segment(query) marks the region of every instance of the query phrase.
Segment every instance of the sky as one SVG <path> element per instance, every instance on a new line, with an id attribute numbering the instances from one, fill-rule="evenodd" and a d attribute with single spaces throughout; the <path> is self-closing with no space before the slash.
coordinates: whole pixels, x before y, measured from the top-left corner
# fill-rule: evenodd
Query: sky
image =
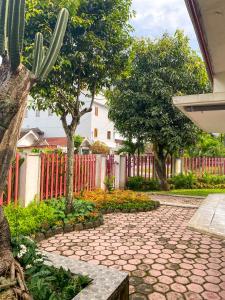
<path id="1" fill-rule="evenodd" d="M 197 41 L 191 21 L 185 5 L 184 0 L 133 0 L 132 9 L 136 11 L 136 15 L 131 22 L 134 28 L 134 35 L 140 37 L 145 37 L 156 38 L 160 36 L 165 32 L 172 34 L 178 29 L 183 29 L 185 33 L 190 39 L 191 47 L 195 50 L 199 52 L 198 42 Z"/>

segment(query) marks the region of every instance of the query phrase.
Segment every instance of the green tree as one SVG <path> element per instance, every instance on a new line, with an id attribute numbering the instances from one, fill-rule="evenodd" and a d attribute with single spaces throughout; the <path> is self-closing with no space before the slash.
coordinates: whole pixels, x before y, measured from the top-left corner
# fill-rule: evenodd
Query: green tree
<path id="1" fill-rule="evenodd" d="M 143 141 L 133 141 L 128 139 L 128 140 L 123 141 L 123 143 L 119 150 L 118 151 L 117 150 L 118 154 L 128 154 L 133 155 L 137 153 L 139 155 L 143 153 L 144 153 L 145 149 L 145 145 Z"/>
<path id="2" fill-rule="evenodd" d="M 38 108 L 40 110 L 50 109 L 60 117 L 66 134 L 68 143 L 67 148 L 68 157 L 67 162 L 67 194 L 68 211 L 72 208 L 73 188 L 73 158 L 74 148 L 73 137 L 82 116 L 91 112 L 95 97 L 103 88 L 107 88 L 123 71 L 126 67 L 129 56 L 127 50 L 131 43 L 129 18 L 132 14 L 131 8 L 131 0 L 81 0 L 76 15 L 72 15 L 65 38 L 65 43 L 62 49 L 61 56 L 52 76 L 45 85 L 39 85 L 33 94 L 34 98 L 33 107 Z M 33 21 L 35 17 L 35 25 L 38 29 L 43 27 L 48 31 L 48 25 L 51 26 L 55 17 L 55 7 L 58 5 L 53 5 L 50 0 L 46 6 L 43 2 L 36 4 L 34 16 L 27 20 L 30 31 L 27 37 L 28 41 L 32 36 L 33 32 Z M 48 17 L 48 23 L 43 22 L 43 16 Z M 84 101 L 85 97 L 89 99 L 88 103 Z M 27 52 L 29 56 L 29 48 Z"/>
<path id="3" fill-rule="evenodd" d="M 0 195 L 3 193 L 10 165 L 16 151 L 16 147 L 23 119 L 27 104 L 27 98 L 31 90 L 38 81 L 45 79 L 51 70 L 56 60 L 62 45 L 69 15 L 67 9 L 62 9 L 59 15 L 57 23 L 54 22 L 55 30 L 53 35 L 49 41 L 46 51 L 43 51 L 43 35 L 39 31 L 33 38 L 31 49 L 33 53 L 32 65 L 29 69 L 23 64 L 22 53 L 24 49 L 25 7 L 25 0 L 14 0 L 8 1 L 4 0 L 0 0 Z M 0 206 L 0 277 L 11 275 L 11 279 L 14 278 L 13 283 L 9 287 L 12 293 L 7 296 L 4 289 L 0 291 L 0 299 L 20 297 L 24 299 L 30 299 L 25 283 L 24 285 L 23 271 L 14 259 L 11 247 L 11 241 L 9 224 L 4 215 L 2 206 Z"/>
<path id="4" fill-rule="evenodd" d="M 225 148 L 223 140 L 221 140 L 221 136 L 215 136 L 211 134 L 203 133 L 201 133 L 198 138 L 195 144 L 191 146 L 186 149 L 185 154 L 186 155 L 190 157 L 225 157 Z"/>
<path id="5" fill-rule="evenodd" d="M 76 152 L 78 155 L 81 146 L 83 142 L 84 138 L 83 137 L 79 135 L 75 135 L 73 138 L 74 146 L 75 150 L 75 154 Z"/>
<path id="6" fill-rule="evenodd" d="M 203 62 L 190 47 L 188 40 L 181 31 L 177 31 L 173 37 L 166 34 L 161 38 L 155 41 L 147 40 L 136 41 L 131 54 L 132 59 L 131 61 L 130 74 L 115 83 L 113 91 L 108 93 L 109 103 L 109 116 L 114 123 L 116 128 L 123 136 L 152 143 L 156 161 L 156 171 L 161 183 L 162 189 L 168 189 L 166 174 L 166 160 L 168 155 L 171 155 L 188 145 L 193 144 L 196 140 L 198 130 L 188 119 L 173 106 L 171 98 L 175 95 L 180 95 L 202 93 L 209 90 L 209 84 Z"/>

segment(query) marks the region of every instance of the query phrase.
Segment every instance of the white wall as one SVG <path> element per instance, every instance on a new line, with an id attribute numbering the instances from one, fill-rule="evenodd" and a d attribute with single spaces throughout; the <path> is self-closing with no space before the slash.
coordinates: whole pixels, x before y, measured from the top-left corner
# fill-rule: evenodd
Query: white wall
<path id="1" fill-rule="evenodd" d="M 96 141 L 98 140 L 107 144 L 111 148 L 116 148 L 115 139 L 114 124 L 108 118 L 108 110 L 105 105 L 105 100 L 103 97 L 100 101 L 95 101 L 92 112 L 87 114 L 82 117 L 79 125 L 77 129 L 76 134 L 78 134 L 91 140 Z M 48 111 L 40 111 L 40 116 L 36 116 L 36 111 L 30 109 L 27 113 L 23 123 L 23 128 L 38 128 L 45 133 L 45 137 L 66 137 L 60 118 L 55 115 L 56 114 L 51 115 Z M 98 130 L 98 137 L 94 139 L 94 130 L 96 127 Z M 111 130 L 111 140 L 107 139 L 107 132 Z M 95 116 L 95 107 L 98 107 L 98 116 Z M 67 119 L 70 121 L 70 118 Z"/>
<path id="2" fill-rule="evenodd" d="M 91 125 L 92 136 L 92 140 L 97 141 L 97 140 L 101 141 L 105 143 L 110 147 L 114 148 L 115 146 L 115 133 L 114 126 L 113 122 L 110 121 L 108 117 L 108 109 L 104 106 L 95 102 L 93 108 L 92 112 Z M 96 139 L 94 136 L 94 131 L 95 127 L 98 131 L 98 136 Z M 111 139 L 107 139 L 107 132 L 110 131 L 111 133 Z M 95 115 L 95 107 L 98 107 L 98 116 Z"/>
<path id="3" fill-rule="evenodd" d="M 27 114 L 27 117 L 25 117 L 22 128 L 35 128 L 37 127 L 44 132 L 46 137 L 65 137 L 65 133 L 60 119 L 56 114 L 50 115 L 48 113 L 48 111 L 41 111 L 40 113 L 40 117 L 36 117 L 36 112 L 33 110 L 29 110 Z M 91 124 L 91 114 L 89 113 L 83 117 L 80 124 L 77 129 L 77 134 L 79 134 L 82 136 L 90 138 Z M 68 121 L 70 121 L 70 118 L 68 118 Z"/>

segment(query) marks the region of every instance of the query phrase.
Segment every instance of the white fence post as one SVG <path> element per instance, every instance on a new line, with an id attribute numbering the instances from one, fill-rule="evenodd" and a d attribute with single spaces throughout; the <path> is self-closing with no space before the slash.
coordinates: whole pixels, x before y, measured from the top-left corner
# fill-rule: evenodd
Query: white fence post
<path id="1" fill-rule="evenodd" d="M 105 182 L 106 172 L 106 157 L 101 155 L 96 155 L 96 187 L 101 189 L 105 189 L 104 180 Z"/>
<path id="2" fill-rule="evenodd" d="M 26 154 L 23 156 L 25 160 L 21 166 L 20 168 L 20 172 L 19 193 L 19 200 L 21 205 L 25 207 L 26 206 L 36 198 L 39 199 L 40 193 L 40 180 L 41 166 L 41 162 L 40 155 L 38 154 Z"/>
<path id="3" fill-rule="evenodd" d="M 126 156 L 120 156 L 120 165 L 118 166 L 120 166 L 119 170 L 120 168 L 119 181 L 119 187 L 120 189 L 124 189 L 126 186 Z"/>
<path id="4" fill-rule="evenodd" d="M 114 170 L 115 182 L 115 189 L 119 189 L 120 187 L 120 156 L 118 155 L 114 155 L 114 164 L 115 172 Z"/>
<path id="5" fill-rule="evenodd" d="M 178 175 L 182 173 L 182 159 L 180 158 L 176 158 L 175 165 L 175 175 Z"/>

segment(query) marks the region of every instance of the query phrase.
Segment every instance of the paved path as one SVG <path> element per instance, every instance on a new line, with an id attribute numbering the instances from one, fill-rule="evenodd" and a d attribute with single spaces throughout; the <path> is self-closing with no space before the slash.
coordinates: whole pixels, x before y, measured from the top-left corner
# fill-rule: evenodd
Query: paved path
<path id="1" fill-rule="evenodd" d="M 134 214 L 113 214 L 105 216 L 105 224 L 99 228 L 57 236 L 41 243 L 41 247 L 47 251 L 53 252 L 95 264 L 100 264 L 130 273 L 130 300 L 194 300 L 205 299 L 210 300 L 225 299 L 225 241 L 192 231 L 187 229 L 187 223 L 196 211 L 195 209 L 176 207 L 163 206 L 156 211 Z"/>

